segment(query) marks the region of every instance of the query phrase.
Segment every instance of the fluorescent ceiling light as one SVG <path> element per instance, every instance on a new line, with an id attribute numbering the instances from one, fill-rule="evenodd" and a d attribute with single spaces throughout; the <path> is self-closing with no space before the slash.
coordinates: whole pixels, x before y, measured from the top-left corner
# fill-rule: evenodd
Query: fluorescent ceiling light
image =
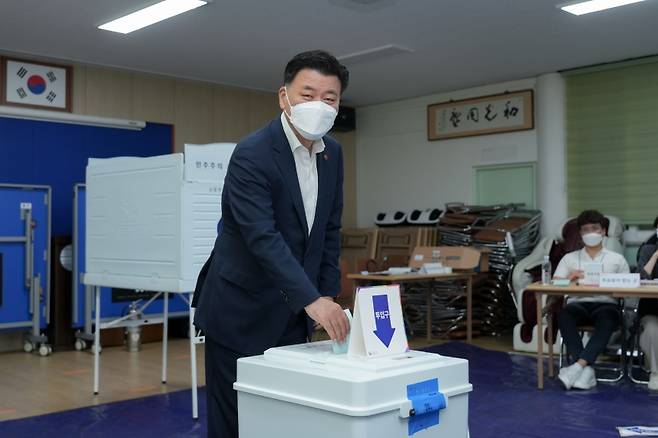
<path id="1" fill-rule="evenodd" d="M 575 3 L 571 3 L 559 5 L 558 8 L 575 15 L 581 15 L 600 11 L 626 5 L 640 2 L 645 0 L 591 0 L 587 1 L 582 1 Z"/>
<path id="2" fill-rule="evenodd" d="M 212 0 L 165 0 L 153 5 L 99 26 L 97 27 L 101 29 L 126 34 L 142 28 L 156 23 L 207 4 Z"/>

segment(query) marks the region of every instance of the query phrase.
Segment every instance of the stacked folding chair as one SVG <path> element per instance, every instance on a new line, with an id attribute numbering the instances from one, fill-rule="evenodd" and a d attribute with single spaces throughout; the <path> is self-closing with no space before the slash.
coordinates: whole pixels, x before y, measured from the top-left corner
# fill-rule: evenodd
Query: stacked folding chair
<path id="1" fill-rule="evenodd" d="M 510 331 L 516 322 L 516 306 L 509 279 L 516 260 L 529 254 L 539 240 L 540 211 L 522 209 L 520 205 L 508 204 L 489 206 L 467 206 L 463 204 L 446 204 L 446 213 L 441 216 L 439 209 L 406 213 L 398 212 L 380 213 L 377 218 L 378 228 L 351 230 L 342 230 L 342 267 L 344 276 L 349 272 L 358 272 L 362 270 L 383 270 L 390 266 L 406 266 L 410 256 L 416 246 L 470 246 L 485 247 L 491 249 L 489 272 L 481 273 L 476 276 L 473 289 L 473 334 L 498 334 Z M 426 333 L 427 288 L 432 287 L 437 293 L 433 294 L 432 318 L 433 336 L 447 339 L 466 338 L 466 295 L 465 286 L 451 282 L 420 282 L 406 285 L 403 303 L 403 310 L 410 333 Z M 341 297 L 348 300 L 353 297 L 353 287 L 345 277 Z M 422 223 L 422 218 L 427 218 L 431 223 Z"/>
<path id="2" fill-rule="evenodd" d="M 528 255 L 538 243 L 541 214 L 538 210 L 522 209 L 519 205 L 509 204 L 489 206 L 466 206 L 462 204 L 447 204 L 446 213 L 441 219 L 439 226 L 441 244 L 448 246 L 473 246 L 489 248 L 490 271 L 477 276 L 474 283 L 473 294 L 473 312 L 474 328 L 482 334 L 495 335 L 510 331 L 516 322 L 516 305 L 510 279 L 516 261 Z"/>
<path id="3" fill-rule="evenodd" d="M 432 336 L 436 338 L 449 339 L 462 338 L 466 337 L 466 292 L 462 285 L 452 282 L 436 282 L 431 286 L 436 293 L 432 294 Z M 408 330 L 412 334 L 422 334 L 426 333 L 427 299 L 427 288 L 431 287 L 426 283 L 409 283 L 405 288 L 403 307 Z M 478 327 L 474 324 L 474 334 L 478 332 Z"/>

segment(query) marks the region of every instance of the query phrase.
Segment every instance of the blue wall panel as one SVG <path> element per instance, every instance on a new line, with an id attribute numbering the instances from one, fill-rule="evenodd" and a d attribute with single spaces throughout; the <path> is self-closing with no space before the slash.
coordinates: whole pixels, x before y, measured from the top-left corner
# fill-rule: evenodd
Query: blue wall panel
<path id="1" fill-rule="evenodd" d="M 0 184 L 43 185 L 52 187 L 51 213 L 52 217 L 52 236 L 73 235 L 73 186 L 85 182 L 85 170 L 89 158 L 106 158 L 120 156 L 150 156 L 167 154 L 173 152 L 173 129 L 171 125 L 148 123 L 144 129 L 139 131 L 17 119 L 0 117 Z M 28 295 L 22 287 L 22 245 L 0 245 L 0 252 L 4 253 L 3 260 L 3 303 L 0 309 L 0 323 L 28 320 Z M 24 231 L 12 228 L 20 227 L 21 221 L 9 220 L 8 213 L 12 217 L 20 213 L 13 207 L 13 200 L 0 198 L 0 235 Z M 103 305 L 103 316 L 111 316 L 123 309 L 124 304 Z M 41 254 L 49 243 L 45 234 L 39 241 L 40 248 L 35 248 L 35 254 Z M 73 323 L 75 327 L 82 323 L 83 301 L 78 304 L 78 318 Z M 42 276 L 42 288 L 46 292 L 46 271 Z M 180 310 L 181 305 L 172 303 L 172 311 Z M 162 310 L 161 301 L 151 311 Z M 37 234 L 45 228 L 37 226 Z M 111 293 L 102 295 L 109 300 Z M 42 200 L 44 194 L 38 193 Z M 11 193 L 5 192 L 5 198 Z"/>
<path id="2" fill-rule="evenodd" d="M 85 169 L 89 157 L 102 158 L 121 156 L 151 156 L 171 153 L 173 148 L 173 129 L 171 125 L 148 123 L 145 129 L 138 131 L 16 119 L 0 117 L 0 183 L 48 185 L 52 187 L 53 200 L 52 217 L 52 230 L 54 236 L 72 234 L 72 217 L 71 213 L 73 198 L 72 188 L 77 183 L 85 183 Z"/>

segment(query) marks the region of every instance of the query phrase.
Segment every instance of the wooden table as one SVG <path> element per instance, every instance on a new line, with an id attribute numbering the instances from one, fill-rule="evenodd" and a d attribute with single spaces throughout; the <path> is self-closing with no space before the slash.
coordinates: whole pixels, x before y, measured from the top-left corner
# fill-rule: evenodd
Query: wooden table
<path id="1" fill-rule="evenodd" d="M 473 278 L 476 272 L 470 271 L 460 271 L 449 274 L 428 274 L 412 273 L 400 275 L 348 274 L 347 277 L 355 282 L 356 286 L 367 284 L 400 284 L 402 294 L 403 292 L 403 283 L 420 282 L 429 282 L 431 283 L 439 281 L 443 282 L 466 281 L 467 311 L 467 342 L 472 342 L 472 292 Z M 427 340 L 432 340 L 432 297 L 434 290 L 430 286 L 427 293 Z"/>
<path id="2" fill-rule="evenodd" d="M 538 388 L 543 390 L 544 384 L 543 351 L 543 338 L 542 315 L 543 311 L 542 302 L 543 295 L 562 296 L 567 295 L 571 296 L 586 295 L 604 295 L 611 296 L 615 298 L 658 298 L 658 286 L 642 286 L 638 288 L 609 288 L 594 286 L 575 285 L 565 286 L 543 285 L 540 283 L 533 283 L 525 289 L 535 293 L 536 303 L 537 331 L 538 335 L 537 350 L 537 370 Z M 548 371 L 550 378 L 554 376 L 553 338 L 551 317 L 547 318 L 549 353 Z"/>

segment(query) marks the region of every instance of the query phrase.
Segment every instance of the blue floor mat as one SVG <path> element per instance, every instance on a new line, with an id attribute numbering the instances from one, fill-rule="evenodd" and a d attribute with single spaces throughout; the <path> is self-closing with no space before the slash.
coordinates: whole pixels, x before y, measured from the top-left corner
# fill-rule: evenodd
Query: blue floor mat
<path id="1" fill-rule="evenodd" d="M 587 391 L 572 390 L 567 392 L 558 380 L 546 378 L 544 390 L 538 390 L 536 386 L 536 359 L 528 356 L 486 350 L 464 343 L 452 342 L 426 350 L 444 355 L 464 358 L 469 360 L 471 382 L 474 388 L 469 400 L 469 414 L 470 434 L 472 438 L 501 438 L 506 437 L 531 438 L 588 438 L 619 437 L 616 426 L 645 425 L 658 425 L 658 394 L 651 394 L 645 386 L 636 385 L 628 380 L 615 384 L 599 384 L 595 389 Z"/>
<path id="2" fill-rule="evenodd" d="M 475 389 L 470 395 L 470 433 L 472 438 L 502 438 L 506 437 L 559 438 L 619 437 L 615 427 L 625 425 L 658 425 L 658 395 L 649 393 L 646 388 L 626 381 L 618 384 L 601 384 L 592 391 L 565 391 L 557 381 L 547 379 L 544 391 L 536 390 L 536 361 L 530 357 L 486 350 L 458 341 L 426 349 L 443 355 L 466 358 L 470 363 L 470 379 Z M 30 418 L 0 422 L 0 437 L 101 437 L 105 438 L 134 437 L 205 437 L 205 393 L 202 388 L 199 392 L 200 421 L 191 419 L 191 394 L 189 390 L 84 408 Z"/>
<path id="3" fill-rule="evenodd" d="M 193 420 L 191 416 L 191 390 L 186 390 L 90 407 L 16 420 L 0 422 L 0 438 L 65 438 L 83 437 L 106 438 L 130 438 L 135 437 L 146 438 L 155 437 L 159 438 L 180 437 L 206 437 L 205 416 L 205 391 L 199 389 L 199 420 Z"/>

